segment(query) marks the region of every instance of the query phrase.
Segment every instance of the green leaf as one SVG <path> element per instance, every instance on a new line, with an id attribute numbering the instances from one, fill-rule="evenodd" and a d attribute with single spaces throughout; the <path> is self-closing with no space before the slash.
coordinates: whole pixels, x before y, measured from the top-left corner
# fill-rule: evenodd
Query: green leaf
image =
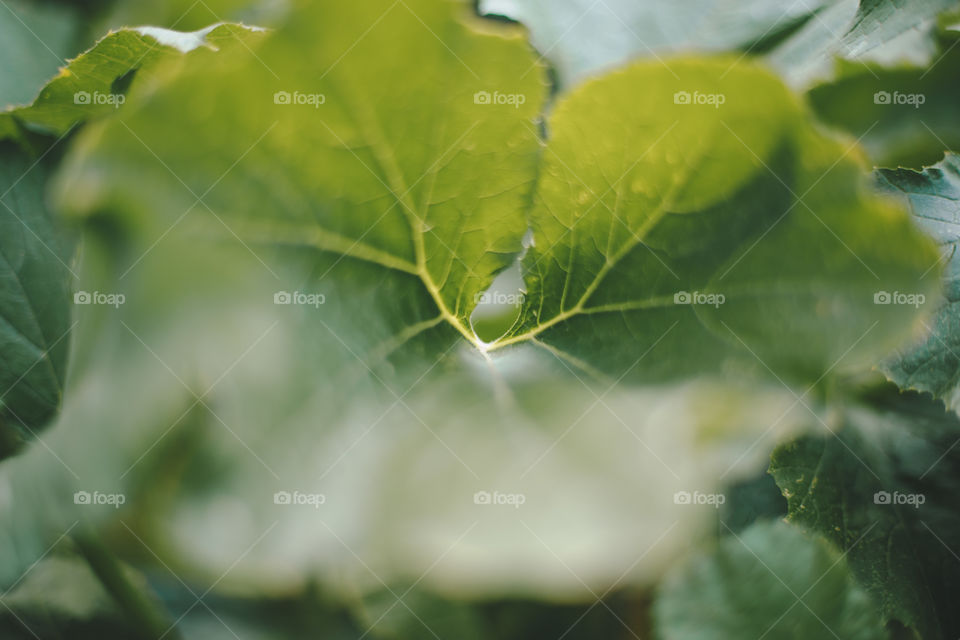
<path id="1" fill-rule="evenodd" d="M 884 352 L 910 322 L 914 309 L 872 306 L 875 283 L 915 282 L 936 256 L 902 210 L 862 195 L 860 163 L 843 159 L 846 148 L 819 134 L 782 84 L 758 65 L 730 60 L 678 60 L 679 80 L 652 65 L 638 65 L 563 98 L 547 127 L 547 148 L 538 137 L 545 88 L 540 69 L 518 29 L 478 21 L 461 5 L 423 0 L 325 5 L 304 10 L 249 49 L 235 44 L 163 63 L 149 84 L 134 82 L 124 109 L 79 131 L 59 184 L 59 200 L 88 230 L 89 257 L 115 267 L 97 279 L 84 271 L 83 289 L 125 294 L 122 306 L 83 310 L 79 317 L 90 344 L 65 415 L 47 443 L 82 481 L 34 449 L 6 470 L 13 485 L 34 488 L 64 527 L 80 516 L 110 520 L 112 511 L 72 505 L 72 490 L 129 493 L 138 533 L 176 569 L 212 582 L 233 564 L 222 589 L 285 593 L 318 576 L 347 575 L 360 592 L 380 587 L 369 571 L 390 581 L 421 575 L 446 551 L 423 584 L 464 594 L 535 593 L 574 599 L 615 583 L 642 549 L 653 548 L 622 580 L 648 586 L 681 551 L 703 537 L 717 511 L 673 501 L 677 491 L 717 492 L 719 481 L 766 457 L 754 438 L 798 424 L 793 396 L 714 382 L 643 389 L 600 387 L 578 369 L 617 377 L 678 317 L 677 334 L 643 362 L 642 375 L 713 372 L 731 361 L 764 370 L 752 350 L 778 371 L 814 380 L 855 344 L 861 357 Z M 581 294 L 604 262 L 588 246 L 626 252 L 595 294 L 667 297 L 668 308 L 622 315 L 649 326 L 588 325 L 595 314 L 567 318 L 536 337 L 480 343 L 468 324 L 477 296 L 520 252 L 529 225 L 534 243 L 527 256 L 552 255 L 547 235 L 557 231 L 543 204 L 554 205 L 557 221 L 575 219 L 595 192 L 617 209 L 606 188 L 640 159 L 621 206 L 631 231 L 621 230 L 606 207 L 594 207 L 563 260 L 544 260 L 550 286 L 567 272 Z M 675 291 L 717 279 L 729 270 L 731 311 L 672 305 Z M 273 503 L 280 491 L 326 496 L 322 512 Z M 676 91 L 724 91 L 722 108 L 674 103 Z M 527 510 L 474 503 L 477 491 L 525 495 Z M 549 309 L 566 308 L 543 283 L 529 279 L 525 323 L 540 295 Z M 597 347 L 572 358 L 559 351 L 560 337 L 578 334 Z M 2 522 L 29 522 L 35 507 L 19 503 L 4 511 Z M 649 247 L 683 279 L 665 276 Z M 589 183 L 573 184 L 561 160 Z M 653 220 L 643 246 L 630 243 Z M 569 509 L 556 509 L 557 495 L 568 496 Z"/>
<path id="2" fill-rule="evenodd" d="M 933 248 L 901 212 L 863 192 L 859 165 L 845 147 L 817 133 L 796 101 L 774 76 L 758 66 L 729 60 L 674 60 L 671 69 L 643 63 L 584 86 L 562 99 L 551 116 L 530 218 L 533 244 L 524 260 L 527 293 L 519 322 L 509 334 L 488 344 L 478 340 L 468 321 L 480 295 L 521 250 L 525 209 L 540 156 L 534 123 L 543 87 L 520 40 L 473 33 L 455 20 L 449 28 L 438 15 L 433 30 L 450 31 L 464 42 L 455 54 L 431 38 L 432 57 L 418 51 L 417 59 L 438 61 L 450 78 L 442 88 L 406 77 L 401 91 L 388 82 L 404 74 L 391 63 L 374 65 L 381 38 L 396 30 L 425 31 L 416 14 L 394 11 L 390 31 L 374 29 L 338 61 L 352 41 L 320 38 L 309 66 L 286 44 L 296 33 L 268 40 L 255 59 L 200 53 L 166 90 L 156 92 L 79 143 L 62 189 L 64 206 L 80 212 L 138 200 L 149 204 L 154 235 L 187 216 L 204 233 L 239 238 L 249 246 L 311 246 L 393 270 L 425 302 L 418 313 L 394 323 L 381 340 L 445 323 L 485 353 L 533 339 L 591 373 L 640 380 L 740 366 L 816 380 L 832 364 L 869 364 L 896 344 L 916 310 L 907 306 L 874 306 L 876 290 L 912 288 L 931 297 L 936 283 Z M 681 93 L 723 97 L 721 106 L 675 103 Z M 675 303 L 683 293 L 718 296 L 719 306 Z M 321 104 L 275 104 L 274 95 L 323 96 Z M 184 104 L 207 104 L 226 115 L 212 124 L 201 109 L 181 109 Z M 511 64 L 494 64 L 473 42 L 487 44 Z M 772 321 L 793 337 L 785 342 L 766 330 Z M 210 80 L 213 73 L 229 78 L 226 91 Z M 490 90 L 494 104 L 483 104 L 475 93 Z M 271 74 L 274 66 L 291 79 L 282 85 Z M 332 70 L 318 75 L 313 65 L 330 63 Z"/>
<path id="3" fill-rule="evenodd" d="M 960 524 L 955 511 L 955 496 L 960 484 L 960 466 L 954 446 L 960 423 L 955 415 L 945 412 L 939 404 L 919 396 L 911 395 L 882 401 L 876 409 L 852 408 L 832 438 L 809 436 L 775 450 L 770 470 L 788 501 L 790 521 L 807 530 L 824 536 L 846 552 L 854 575 L 880 606 L 885 621 L 896 621 L 915 631 L 922 638 L 952 638 L 960 629 L 955 603 L 958 592 L 956 547 L 960 541 Z"/>
<path id="4" fill-rule="evenodd" d="M 960 33 L 941 31 L 935 63 L 919 68 L 907 66 L 887 67 L 876 64 L 839 64 L 837 77 L 810 90 L 808 94 L 812 108 L 822 121 L 849 132 L 861 142 L 875 165 L 886 167 L 921 167 L 936 163 L 946 149 L 960 149 L 960 91 L 953 80 L 960 71 L 960 50 L 956 46 Z"/>
<path id="5" fill-rule="evenodd" d="M 424 3 L 415 10 L 385 3 L 368 7 L 340 7 L 306 15 L 255 52 L 239 51 L 229 59 L 201 51 L 168 91 L 159 92 L 133 114 L 101 133 L 104 139 L 82 170 L 95 172 L 101 162 L 126 176 L 97 191 L 78 187 L 67 204 L 74 209 L 100 204 L 77 199 L 77 193 L 103 200 L 142 196 L 137 187 L 145 170 L 154 176 L 157 202 L 169 224 L 204 195 L 200 215 L 216 211 L 230 230 L 208 215 L 215 232 L 235 234 L 249 244 L 285 244 L 333 251 L 414 276 L 422 282 L 442 319 L 472 341 L 468 318 L 479 295 L 520 250 L 525 226 L 522 211 L 534 178 L 539 145 L 534 124 L 546 89 L 537 66 L 516 29 L 486 35 L 452 18 L 455 5 Z M 399 33 L 410 39 L 405 56 L 382 57 L 383 49 L 394 47 Z M 323 37 L 315 38 L 314 24 L 330 24 L 332 14 L 343 28 L 323 30 Z M 520 96 L 513 104 L 496 104 L 497 95 Z M 480 103 L 477 92 L 488 92 L 495 104 Z M 426 67 L 413 74 L 408 66 L 413 58 Z M 309 56 L 288 43 L 307 42 Z M 211 108 L 224 115 L 213 122 L 206 116 Z M 205 105 L 203 109 L 183 109 L 181 105 Z M 485 175 L 482 181 L 464 179 L 470 175 Z M 381 14 L 387 18 L 366 32 Z M 266 165 L 277 165 L 265 177 Z"/>
<path id="6" fill-rule="evenodd" d="M 555 107 L 547 126 L 549 136 L 531 214 L 532 244 L 523 261 L 528 291 L 517 327 L 487 349 L 534 339 L 616 378 L 655 379 L 746 365 L 815 379 L 831 364 L 841 361 L 869 366 L 885 344 L 892 346 L 916 310 L 903 305 L 875 306 L 874 293 L 885 288 L 933 296 L 935 255 L 929 243 L 900 212 L 865 192 L 860 183 L 861 164 L 849 155 L 851 148 L 817 134 L 792 96 L 774 76 L 757 65 L 722 59 L 672 61 L 669 69 L 657 63 L 641 63 L 578 87 Z M 717 104 L 681 104 L 683 99 L 716 100 Z M 786 339 L 769 331 L 775 325 Z"/>
<path id="7" fill-rule="evenodd" d="M 72 275 L 68 263 L 71 258 L 72 245 L 55 226 L 45 205 L 44 194 L 50 161 L 33 160 L 12 143 L 0 141 L 0 437 L 5 443 L 0 449 L 5 454 L 16 441 L 28 437 L 52 416 L 59 406 L 65 379 L 71 325 L 69 295 Z"/>
<path id="8" fill-rule="evenodd" d="M 930 325 L 923 324 L 924 334 L 918 341 L 901 349 L 882 364 L 882 370 L 903 389 L 913 389 L 930 393 L 944 400 L 950 408 L 957 409 L 960 398 L 960 279 L 960 261 L 955 254 L 960 240 L 960 156 L 948 152 L 941 162 L 918 172 L 908 169 L 881 169 L 877 171 L 877 182 L 881 188 L 905 201 L 918 221 L 941 245 L 946 263 L 943 285 L 943 301 Z"/>
<path id="9" fill-rule="evenodd" d="M 161 60 L 180 56 L 202 46 L 216 52 L 221 46 L 254 39 L 257 35 L 255 31 L 241 25 L 213 25 L 195 32 L 187 33 L 151 27 L 142 27 L 112 32 L 100 40 L 90 49 L 60 69 L 59 73 L 45 85 L 31 104 L 0 113 L 0 138 L 12 133 L 14 120 L 32 130 L 58 136 L 62 135 L 79 122 L 113 112 L 126 101 L 125 91 L 135 74 Z"/>
<path id="10" fill-rule="evenodd" d="M 795 528 L 781 522 L 756 523 L 739 535 L 733 534 L 722 539 L 713 555 L 697 558 L 665 581 L 655 605 L 657 637 L 663 640 L 726 640 L 734 638 L 761 638 L 779 639 L 837 637 L 846 640 L 876 640 L 889 637 L 876 620 L 876 613 L 867 595 L 854 581 L 844 559 L 835 548 L 818 536 L 808 537 Z"/>

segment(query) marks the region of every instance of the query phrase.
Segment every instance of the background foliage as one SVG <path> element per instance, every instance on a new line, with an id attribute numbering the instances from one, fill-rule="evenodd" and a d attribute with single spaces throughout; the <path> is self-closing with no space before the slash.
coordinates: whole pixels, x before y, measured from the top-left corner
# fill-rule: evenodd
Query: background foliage
<path id="1" fill-rule="evenodd" d="M 958 216 L 956 3 L 939 0 L 837 2 L 496 0 L 368 0 L 363 3 L 172 0 L 153 3 L 1 0 L 0 12 L 0 384 L 0 625 L 6 638 L 366 638 L 956 638 L 960 563 L 955 264 Z"/>

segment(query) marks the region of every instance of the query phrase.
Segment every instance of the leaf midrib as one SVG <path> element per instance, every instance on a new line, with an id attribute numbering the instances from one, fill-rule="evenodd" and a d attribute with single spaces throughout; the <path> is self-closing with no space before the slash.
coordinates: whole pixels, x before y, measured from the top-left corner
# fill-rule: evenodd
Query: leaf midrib
<path id="1" fill-rule="evenodd" d="M 665 218 L 674 204 L 681 189 L 687 184 L 695 169 L 703 159 L 709 146 L 710 139 L 706 135 L 696 150 L 693 161 L 686 163 L 685 169 L 674 182 L 670 190 L 664 197 L 657 208 L 636 231 L 631 230 L 632 237 L 612 256 L 608 257 L 604 264 L 573 307 L 554 316 L 519 334 L 497 340 L 486 347 L 487 352 L 532 339 L 547 329 L 575 316 L 592 312 L 586 308 L 586 304 L 612 269 L 636 247 L 645 242 L 651 230 Z M 659 306 L 660 298 L 650 298 L 651 307 Z M 617 222 L 615 211 L 611 211 L 611 224 Z M 621 184 L 627 176 L 623 176 L 620 181 Z M 619 187 L 616 192 L 619 201 Z"/>

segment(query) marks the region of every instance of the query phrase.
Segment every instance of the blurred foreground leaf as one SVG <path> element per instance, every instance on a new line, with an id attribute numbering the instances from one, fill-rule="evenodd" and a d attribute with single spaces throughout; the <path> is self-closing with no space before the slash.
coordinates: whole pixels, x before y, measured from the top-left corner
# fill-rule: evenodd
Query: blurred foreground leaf
<path id="1" fill-rule="evenodd" d="M 55 226 L 44 200 L 44 191 L 51 164 L 49 160 L 35 160 L 13 143 L 0 141 L 0 456 L 9 453 L 18 441 L 28 438 L 53 415 L 59 406 L 65 381 L 71 324 L 69 298 L 72 272 L 67 263 L 71 260 L 72 244 Z"/>
<path id="2" fill-rule="evenodd" d="M 14 587 L 3 595 L 3 607 L 0 611 L 0 632 L 6 640 L 30 640 L 67 637 L 80 640 L 108 637 L 117 638 L 137 638 L 137 634 L 125 624 L 121 613 L 82 559 L 70 554 L 55 553 L 36 564 Z"/>
<path id="3" fill-rule="evenodd" d="M 735 638 L 768 638 L 772 640 L 837 637 L 846 640 L 880 640 L 888 637 L 876 618 L 876 613 L 867 595 L 854 581 L 843 558 L 836 549 L 819 536 L 809 537 L 790 525 L 780 522 L 757 523 L 741 533 L 724 537 L 712 555 L 696 558 L 686 567 L 666 579 L 655 605 L 656 636 L 663 640 L 729 640 Z"/>
<path id="4" fill-rule="evenodd" d="M 954 80 L 960 72 L 960 50 L 956 46 L 960 35 L 954 31 L 944 30 L 939 32 L 937 53 L 933 64 L 919 68 L 906 65 L 887 67 L 877 64 L 840 64 L 836 78 L 812 88 L 808 94 L 812 106 L 819 118 L 831 125 L 847 130 L 862 143 L 874 164 L 885 167 L 910 167 L 917 168 L 936 163 L 946 150 L 960 150 L 960 89 Z"/>

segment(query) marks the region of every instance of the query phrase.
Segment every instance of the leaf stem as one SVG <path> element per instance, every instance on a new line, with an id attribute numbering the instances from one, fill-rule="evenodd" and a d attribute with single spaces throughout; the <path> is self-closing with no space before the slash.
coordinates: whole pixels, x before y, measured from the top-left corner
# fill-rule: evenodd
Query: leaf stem
<path id="1" fill-rule="evenodd" d="M 150 596 L 129 580 L 121 563 L 91 528 L 87 527 L 72 538 L 93 572 L 127 618 L 134 632 L 145 640 L 157 640 L 162 637 L 179 640 L 181 636 L 164 612 L 157 605 Z"/>

